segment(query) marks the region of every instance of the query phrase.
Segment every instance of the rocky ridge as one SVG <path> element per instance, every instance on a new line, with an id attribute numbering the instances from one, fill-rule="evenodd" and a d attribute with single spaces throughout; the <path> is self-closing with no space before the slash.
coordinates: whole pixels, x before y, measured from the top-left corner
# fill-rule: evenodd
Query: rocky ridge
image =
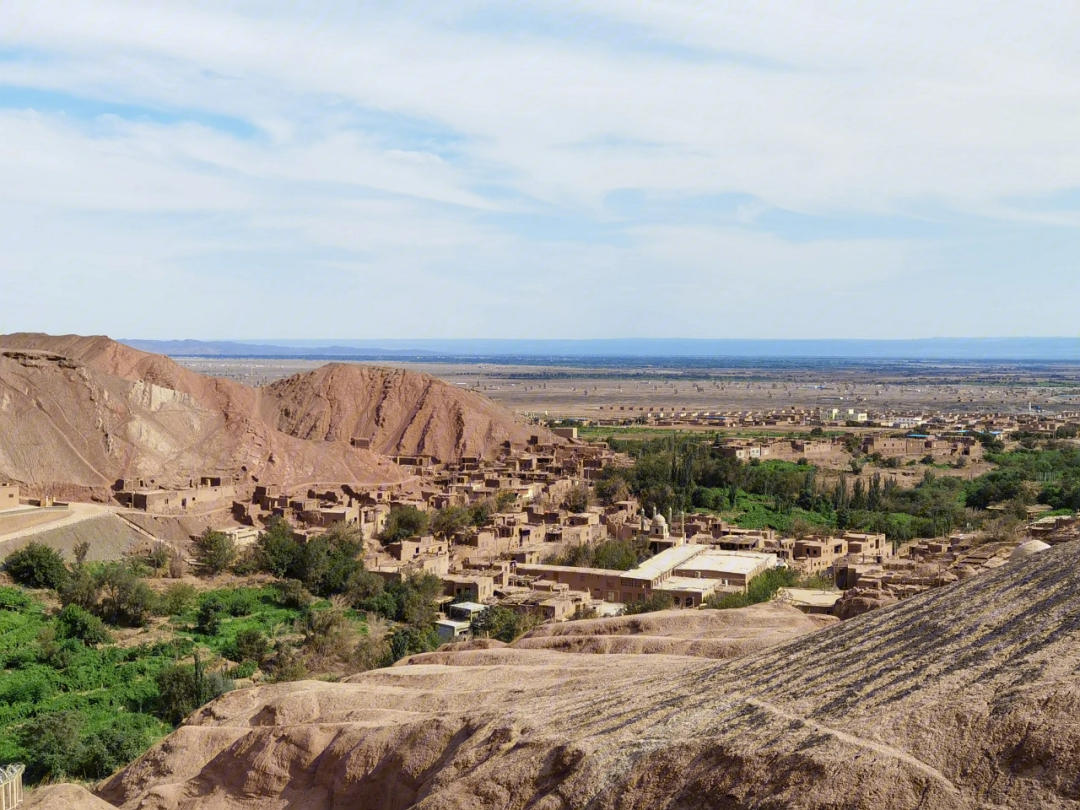
<path id="1" fill-rule="evenodd" d="M 106 493 L 118 478 L 154 479 L 159 486 L 183 486 L 192 476 L 215 474 L 234 479 L 288 485 L 322 482 L 392 483 L 408 477 L 382 453 L 350 446 L 348 432 L 313 429 L 323 420 L 334 425 L 343 423 L 339 413 L 354 414 L 377 410 L 381 450 L 412 454 L 438 449 L 446 461 L 465 454 L 494 455 L 506 439 L 521 440 L 531 431 L 494 403 L 421 374 L 339 365 L 300 375 L 271 388 L 254 388 L 188 371 L 167 357 L 139 352 L 107 338 L 20 334 L 0 336 L 0 476 L 68 497 Z"/>

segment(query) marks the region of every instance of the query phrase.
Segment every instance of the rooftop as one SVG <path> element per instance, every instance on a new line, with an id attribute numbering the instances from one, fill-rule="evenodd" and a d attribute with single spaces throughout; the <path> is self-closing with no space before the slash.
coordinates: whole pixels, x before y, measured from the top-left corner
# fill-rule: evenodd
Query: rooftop
<path id="1" fill-rule="evenodd" d="M 673 576 L 663 582 L 659 589 L 667 592 L 692 593 L 706 596 L 714 592 L 717 586 L 717 580 L 704 578 Z"/>
<path id="2" fill-rule="evenodd" d="M 677 574 L 688 570 L 707 571 L 747 575 L 761 567 L 764 562 L 769 567 L 775 567 L 777 563 L 777 556 L 773 554 L 766 554 L 750 552 L 710 551 L 695 557 L 676 569 Z"/>
<path id="3" fill-rule="evenodd" d="M 669 548 L 650 558 L 641 563 L 638 567 L 626 572 L 620 572 L 620 576 L 651 580 L 671 571 L 691 559 L 709 550 L 710 546 L 694 544 L 687 544 L 682 546 Z"/>

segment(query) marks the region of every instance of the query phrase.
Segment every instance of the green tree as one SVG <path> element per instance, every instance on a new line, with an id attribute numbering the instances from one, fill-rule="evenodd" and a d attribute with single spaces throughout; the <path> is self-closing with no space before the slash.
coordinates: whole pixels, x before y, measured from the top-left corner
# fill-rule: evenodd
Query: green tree
<path id="1" fill-rule="evenodd" d="M 630 489 L 625 479 L 620 476 L 613 476 L 597 481 L 594 488 L 596 496 L 603 504 L 609 506 L 617 502 L 627 500 L 630 495 Z"/>
<path id="2" fill-rule="evenodd" d="M 624 610 L 624 615 L 630 615 L 646 613 L 672 609 L 674 606 L 674 599 L 672 595 L 668 593 L 660 591 L 655 591 L 646 600 L 635 603 L 627 604 Z"/>
<path id="3" fill-rule="evenodd" d="M 211 574 L 219 574 L 227 570 L 235 561 L 237 557 L 237 550 L 235 542 L 232 537 L 224 533 L 207 528 L 197 542 L 197 555 L 200 562 Z"/>
<path id="4" fill-rule="evenodd" d="M 5 558 L 3 567 L 17 583 L 30 588 L 47 588 L 59 591 L 68 581 L 70 574 L 59 552 L 38 542 L 32 542 L 23 548 L 12 553 Z"/>
<path id="5" fill-rule="evenodd" d="M 74 604 L 70 604 L 63 608 L 58 616 L 56 625 L 59 638 L 64 639 L 74 639 L 91 646 L 111 642 L 111 636 L 99 617 L 93 615 L 84 609 Z"/>
<path id="6" fill-rule="evenodd" d="M 386 524 L 380 536 L 384 542 L 393 542 L 423 534 L 428 526 L 429 519 L 426 513 L 410 505 L 394 506 L 388 515 Z"/>
<path id="7" fill-rule="evenodd" d="M 265 635 L 257 629 L 249 628 L 239 631 L 230 647 L 227 657 L 236 662 L 252 661 L 258 665 L 262 663 L 269 651 L 269 642 Z"/>
<path id="8" fill-rule="evenodd" d="M 562 503 L 563 508 L 572 513 L 577 514 L 586 512 L 591 502 L 591 494 L 587 485 L 574 486 L 569 492 Z"/>
<path id="9" fill-rule="evenodd" d="M 61 587 L 59 594 L 63 605 L 73 604 L 91 612 L 97 612 L 100 596 L 100 585 L 97 577 L 86 567 L 80 565 L 75 568 L 65 584 Z"/>
<path id="10" fill-rule="evenodd" d="M 25 754 L 26 764 L 25 779 L 32 784 L 45 779 L 61 780 L 66 777 L 77 775 L 81 765 L 82 749 L 81 733 L 83 728 L 83 720 L 76 711 L 63 711 L 44 714 L 30 719 L 19 729 L 18 736 L 19 746 Z"/>
<path id="11" fill-rule="evenodd" d="M 345 593 L 349 601 L 355 608 L 366 602 L 379 596 L 384 589 L 385 585 L 383 578 L 372 572 L 361 569 L 353 573 L 347 584 Z"/>
<path id="12" fill-rule="evenodd" d="M 157 605 L 156 595 L 140 577 L 128 562 L 112 562 L 105 565 L 96 577 L 97 584 L 100 590 L 101 598 L 97 609 L 100 616 L 110 624 L 135 627 L 144 626 Z"/>
<path id="13" fill-rule="evenodd" d="M 350 578 L 354 573 L 362 568 L 359 556 L 362 550 L 362 542 L 358 531 L 350 527 L 338 526 L 302 545 L 295 556 L 293 564 L 288 571 L 288 575 L 299 580 L 314 594 L 324 597 L 343 592 Z"/>
<path id="14" fill-rule="evenodd" d="M 499 606 L 492 606 L 474 616 L 471 623 L 471 631 L 474 636 L 488 638 L 493 638 L 507 643 L 511 643 L 528 629 L 530 624 L 523 615 L 511 609 Z"/>
<path id="15" fill-rule="evenodd" d="M 177 725 L 187 716 L 203 705 L 233 688 L 232 682 L 219 673 L 207 673 L 197 655 L 193 666 L 175 665 L 160 672 L 157 677 L 159 714 L 170 723 Z"/>
<path id="16" fill-rule="evenodd" d="M 159 609 L 163 615 L 177 616 L 187 612 L 194 606 L 198 592 L 195 587 L 188 583 L 175 583 L 165 590 L 159 602 Z"/>
<path id="17" fill-rule="evenodd" d="M 435 536 L 447 540 L 451 539 L 466 529 L 471 524 L 471 515 L 469 510 L 464 507 L 456 506 L 449 506 L 435 512 L 430 523 L 430 529 Z"/>
<path id="18" fill-rule="evenodd" d="M 309 592 L 299 580 L 289 579 L 277 584 L 280 603 L 286 607 L 298 609 L 305 609 L 310 606 L 314 599 L 313 595 Z"/>
<path id="19" fill-rule="evenodd" d="M 389 651 L 384 665 L 388 665 L 407 656 L 435 650 L 440 646 L 439 636 L 433 627 L 424 629 L 408 626 L 397 628 L 391 635 L 388 647 Z"/>
<path id="20" fill-rule="evenodd" d="M 275 517 L 270 520 L 265 531 L 258 538 L 255 553 L 256 560 L 260 569 L 279 578 L 284 578 L 295 568 L 296 560 L 300 552 L 300 545 L 294 538 L 288 522 L 283 519 Z"/>

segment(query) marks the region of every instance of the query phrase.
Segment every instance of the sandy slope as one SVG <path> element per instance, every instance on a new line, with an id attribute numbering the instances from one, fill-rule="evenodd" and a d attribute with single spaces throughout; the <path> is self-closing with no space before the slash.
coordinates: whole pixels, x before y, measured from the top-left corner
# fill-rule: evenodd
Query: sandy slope
<path id="1" fill-rule="evenodd" d="M 497 648 L 457 652 L 442 661 L 360 674 L 343 683 L 287 683 L 229 694 L 203 710 L 149 754 L 104 785 L 98 795 L 123 808 L 350 808 L 719 808 L 1077 808 L 1080 799 L 1080 546 L 1075 542 L 751 655 L 724 661 L 669 655 L 576 655 L 547 650 Z"/>
<path id="2" fill-rule="evenodd" d="M 331 363 L 311 372 L 298 374 L 268 386 L 264 406 L 279 429 L 296 437 L 315 440 L 347 440 L 354 436 L 371 439 L 373 449 L 383 453 L 429 454 L 447 460 L 465 455 L 493 457 L 507 440 L 524 444 L 532 434 L 548 432 L 514 423 L 505 409 L 480 394 L 450 385 L 429 375 L 409 371 L 354 364 Z"/>
<path id="3" fill-rule="evenodd" d="M 140 352 L 106 338 L 19 334 L 0 336 L 0 477 L 9 477 L 37 489 L 50 486 L 55 494 L 79 496 L 88 492 L 104 493 L 118 478 L 152 478 L 160 485 L 179 485 L 200 474 L 217 474 L 240 480 L 294 485 L 312 482 L 382 483 L 403 480 L 406 476 L 381 453 L 351 447 L 348 439 L 367 428 L 366 417 L 353 419 L 349 430 L 316 430 L 318 424 L 343 424 L 357 414 L 369 414 L 382 439 L 380 447 L 408 453 L 437 450 L 448 460 L 463 452 L 492 454 L 497 442 L 529 433 L 507 411 L 484 399 L 417 373 L 335 366 L 292 378 L 280 389 L 258 389 L 188 371 L 168 358 Z"/>

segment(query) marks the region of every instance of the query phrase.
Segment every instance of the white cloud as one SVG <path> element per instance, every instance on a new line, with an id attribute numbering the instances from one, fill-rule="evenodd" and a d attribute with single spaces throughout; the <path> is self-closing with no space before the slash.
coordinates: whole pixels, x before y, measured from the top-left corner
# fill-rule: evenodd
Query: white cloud
<path id="1" fill-rule="evenodd" d="M 188 279 L 194 264 L 237 270 L 270 306 L 276 299 L 257 280 L 293 264 L 305 278 L 390 302 L 365 314 L 372 334 L 415 334 L 416 320 L 433 319 L 431 334 L 513 334 L 516 327 L 542 335 L 639 334 L 638 295 L 659 296 L 666 312 L 697 312 L 686 294 L 751 296 L 765 288 L 776 313 L 801 312 L 810 328 L 838 333 L 835 299 L 870 301 L 881 285 L 981 268 L 1004 285 L 1013 283 L 992 242 L 997 223 L 1008 222 L 1014 240 L 1032 239 L 1036 228 L 1075 229 L 1073 213 L 1030 209 L 1014 202 L 1080 188 L 1080 20 L 1065 7 L 946 0 L 905 3 L 748 4 L 724 2 L 579 0 L 573 3 L 323 4 L 319 13 L 287 3 L 202 4 L 109 0 L 6 0 L 0 7 L 0 104 L 7 86 L 62 94 L 40 105 L 31 92 L 0 111 L 0 200 L 39 212 L 5 263 L 12 273 L 30 265 L 70 274 L 77 263 L 58 244 L 98 251 L 78 274 L 142 266 L 130 256 L 145 248 L 154 274 Z M 778 208 L 830 218 L 829 233 L 796 239 L 767 216 Z M 623 223 L 608 196 L 626 189 L 654 199 L 666 215 Z M 611 310 L 588 322 L 561 311 L 555 284 L 570 285 L 584 301 L 609 302 Z M 674 222 L 691 200 L 726 193 L 742 199 L 731 213 Z M 944 216 L 964 224 L 947 242 L 940 230 L 893 235 L 911 218 L 932 222 Z M 704 334 L 680 315 L 648 326 L 658 334 Z M 568 226 L 560 239 L 534 233 L 533 216 L 553 217 Z M 914 334 L 920 325 L 899 315 L 864 326 Z M 115 245 L 92 238 L 78 214 L 100 216 Z M 186 218 L 183 225 L 154 224 L 152 244 L 142 238 L 149 214 Z M 500 310 L 519 307 L 550 306 L 555 313 L 532 321 Z M 761 323 L 741 316 L 724 322 L 724 334 L 748 334 Z M 392 313 L 412 300 L 420 317 L 403 325 Z M 941 303 L 963 330 L 988 328 Z M 125 292 L 142 306 L 160 299 L 155 290 Z M 544 34 L 589 19 L 573 37 Z M 322 320 L 298 316 L 301 329 L 317 335 Z M 525 37 L 499 31 L 509 17 Z M 200 327 L 178 316 L 169 329 Z M 1046 320 L 1032 317 L 1029 328 L 1045 332 Z M 865 232 L 868 217 L 886 234 Z M 344 307 L 338 294 L 319 305 Z M 961 265 L 941 264 L 966 250 Z"/>

